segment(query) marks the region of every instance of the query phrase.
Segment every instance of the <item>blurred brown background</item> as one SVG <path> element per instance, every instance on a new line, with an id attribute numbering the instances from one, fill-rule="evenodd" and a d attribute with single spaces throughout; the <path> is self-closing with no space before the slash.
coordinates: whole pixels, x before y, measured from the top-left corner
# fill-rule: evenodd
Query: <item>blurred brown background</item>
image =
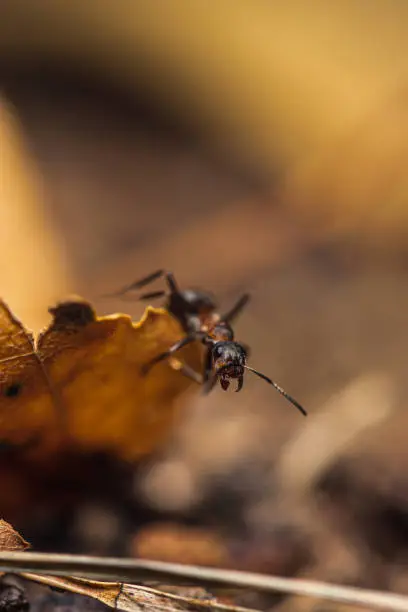
<path id="1" fill-rule="evenodd" d="M 254 300 L 237 325 L 237 335 L 252 346 L 251 364 L 274 378 L 305 405 L 311 414 L 305 421 L 267 385 L 248 376 L 242 394 L 216 392 L 207 399 L 198 398 L 163 453 L 141 468 L 131 490 L 144 506 L 145 528 L 138 530 L 138 517 L 91 502 L 80 510 L 65 547 L 100 553 L 116 551 L 161 558 L 241 567 L 408 591 L 405 563 L 408 528 L 406 357 L 408 334 L 407 238 L 408 230 L 408 5 L 404 0 L 323 2 L 219 0 L 216 4 L 175 0 L 157 5 L 146 0 L 84 2 L 3 0 L 0 6 L 0 81 L 2 96 L 0 123 L 0 236 L 4 250 L 0 272 L 2 296 L 27 324 L 37 330 L 47 323 L 47 306 L 73 292 L 92 300 L 101 314 L 124 310 L 139 318 L 142 305 L 99 297 L 162 266 L 174 272 L 183 286 L 200 286 L 215 292 L 226 305 L 247 288 Z M 128 538 L 120 547 L 112 533 Z"/>

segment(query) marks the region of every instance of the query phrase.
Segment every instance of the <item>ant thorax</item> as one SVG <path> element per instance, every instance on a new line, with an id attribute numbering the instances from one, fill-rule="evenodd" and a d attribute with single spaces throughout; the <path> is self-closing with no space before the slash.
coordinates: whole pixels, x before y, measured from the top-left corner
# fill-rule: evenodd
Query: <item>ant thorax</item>
<path id="1" fill-rule="evenodd" d="M 234 339 L 234 333 L 232 327 L 228 323 L 221 321 L 217 318 L 216 322 L 209 326 L 206 331 L 207 335 L 213 340 L 219 343 L 222 342 L 232 342 Z"/>

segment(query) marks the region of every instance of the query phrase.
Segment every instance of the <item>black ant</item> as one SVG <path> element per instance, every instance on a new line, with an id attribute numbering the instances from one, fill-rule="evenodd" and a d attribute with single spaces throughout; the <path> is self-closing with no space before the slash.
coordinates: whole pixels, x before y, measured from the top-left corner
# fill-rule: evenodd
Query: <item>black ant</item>
<path id="1" fill-rule="evenodd" d="M 236 391 L 240 391 L 243 386 L 245 369 L 250 371 L 270 384 L 303 414 L 307 415 L 305 409 L 293 398 L 276 383 L 265 375 L 247 365 L 248 347 L 234 340 L 234 333 L 230 324 L 247 304 L 250 298 L 249 294 L 244 294 L 228 312 L 223 315 L 217 313 L 215 300 L 210 294 L 197 290 L 189 289 L 180 291 L 172 273 L 159 270 L 143 279 L 125 287 L 114 295 L 118 296 L 123 295 L 133 290 L 142 288 L 163 275 L 166 279 L 169 290 L 152 292 L 139 296 L 139 300 L 148 300 L 158 297 L 168 297 L 164 307 L 178 319 L 187 335 L 164 352 L 158 355 L 142 368 L 145 375 L 153 366 L 161 361 L 173 356 L 177 351 L 195 341 L 201 341 L 206 348 L 203 377 L 184 364 L 178 368 L 186 375 L 203 385 L 205 393 L 209 393 L 219 381 L 223 390 L 227 391 L 231 379 L 238 379 Z"/>

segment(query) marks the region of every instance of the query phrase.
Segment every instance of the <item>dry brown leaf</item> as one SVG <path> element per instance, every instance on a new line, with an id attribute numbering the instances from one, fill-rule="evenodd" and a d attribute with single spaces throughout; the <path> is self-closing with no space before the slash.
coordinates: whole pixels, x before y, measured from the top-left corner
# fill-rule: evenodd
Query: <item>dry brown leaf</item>
<path id="1" fill-rule="evenodd" d="M 141 366 L 182 337 L 183 332 L 178 322 L 164 310 L 148 307 L 140 322 L 134 324 L 129 316 L 118 314 L 98 318 L 91 305 L 79 298 L 61 304 L 50 310 L 54 321 L 35 341 L 4 303 L 0 303 L 0 443 L 16 445 L 33 458 L 47 460 L 64 450 L 77 450 L 81 452 L 107 452 L 117 459 L 132 461 L 155 450 L 168 435 L 178 412 L 180 395 L 195 384 L 165 363 L 158 364 L 145 378 L 140 373 Z M 180 352 L 180 356 L 196 369 L 200 367 L 202 348 L 198 345 L 193 345 Z"/>
<path id="2" fill-rule="evenodd" d="M 181 612 L 196 611 L 209 612 L 213 611 L 240 612 L 249 612 L 248 609 L 223 604 L 207 593 L 203 598 L 189 597 L 172 593 L 168 593 L 148 587 L 117 582 L 104 582 L 73 577 L 63 578 L 51 576 L 45 576 L 29 573 L 21 573 L 21 577 L 49 586 L 65 590 L 96 599 L 114 609 L 129 612 L 162 612 L 168 610 Z"/>
<path id="3" fill-rule="evenodd" d="M 8 552 L 25 550 L 30 548 L 30 544 L 8 523 L 0 518 L 0 551 L 10 551 Z"/>

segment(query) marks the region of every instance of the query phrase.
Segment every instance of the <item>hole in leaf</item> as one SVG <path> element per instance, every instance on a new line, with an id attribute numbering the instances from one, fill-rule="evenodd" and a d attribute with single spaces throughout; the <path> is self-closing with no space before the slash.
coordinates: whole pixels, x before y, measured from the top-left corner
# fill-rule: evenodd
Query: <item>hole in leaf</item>
<path id="1" fill-rule="evenodd" d="M 18 396 L 21 390 L 21 384 L 19 383 L 13 383 L 6 387 L 4 394 L 7 397 L 14 397 Z"/>

